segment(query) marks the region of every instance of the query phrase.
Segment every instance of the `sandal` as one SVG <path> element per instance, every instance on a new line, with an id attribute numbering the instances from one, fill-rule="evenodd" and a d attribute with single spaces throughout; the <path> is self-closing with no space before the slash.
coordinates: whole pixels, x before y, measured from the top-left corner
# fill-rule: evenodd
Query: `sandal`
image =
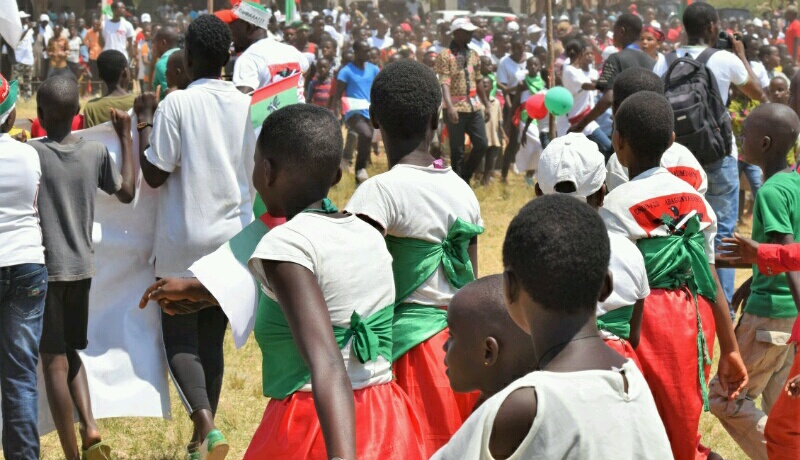
<path id="1" fill-rule="evenodd" d="M 94 444 L 87 449 L 83 449 L 81 458 L 84 460 L 111 460 L 111 447 L 107 444 L 101 441 Z"/>
<path id="2" fill-rule="evenodd" d="M 224 460 L 228 454 L 229 448 L 228 442 L 220 431 L 215 429 L 208 433 L 199 449 L 199 456 L 200 460 Z"/>

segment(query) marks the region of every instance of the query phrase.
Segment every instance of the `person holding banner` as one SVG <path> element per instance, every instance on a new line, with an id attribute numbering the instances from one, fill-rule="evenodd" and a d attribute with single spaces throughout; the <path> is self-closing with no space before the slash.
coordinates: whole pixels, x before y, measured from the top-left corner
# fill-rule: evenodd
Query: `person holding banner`
<path id="1" fill-rule="evenodd" d="M 213 15 L 203 15 L 191 23 L 186 33 L 185 67 L 192 82 L 186 90 L 171 92 L 158 107 L 155 95 L 147 92 L 136 99 L 134 107 L 139 120 L 140 162 L 144 178 L 151 187 L 160 188 L 154 251 L 156 277 L 191 277 L 190 266 L 197 260 L 213 251 L 240 231 L 253 220 L 249 173 L 252 169 L 252 153 L 255 147 L 255 137 L 250 118 L 250 98 L 238 91 L 233 83 L 221 79 L 222 69 L 229 59 L 230 31 L 225 23 Z M 213 423 L 222 384 L 224 365 L 222 344 L 228 320 L 221 308 L 209 308 L 197 313 L 177 316 L 162 314 L 162 332 L 170 373 L 194 425 L 194 434 L 187 449 L 191 458 L 224 459 L 228 450 L 227 441 Z"/>
<path id="2" fill-rule="evenodd" d="M 218 11 L 214 14 L 230 27 L 235 51 L 242 54 L 234 61 L 233 82 L 240 91 L 247 94 L 297 73 L 305 74 L 309 67 L 308 61 L 304 55 L 293 46 L 281 43 L 267 36 L 267 27 L 272 16 L 271 12 L 257 3 L 249 2 L 241 2 L 234 9 Z M 298 85 L 298 101 L 304 102 L 304 80 L 301 76 Z"/>

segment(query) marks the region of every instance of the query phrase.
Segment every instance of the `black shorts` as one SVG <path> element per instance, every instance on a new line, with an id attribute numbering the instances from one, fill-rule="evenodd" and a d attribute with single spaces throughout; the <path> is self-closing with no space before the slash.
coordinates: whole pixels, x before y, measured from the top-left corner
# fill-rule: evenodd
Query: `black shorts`
<path id="1" fill-rule="evenodd" d="M 88 344 L 87 334 L 89 301 L 91 278 L 77 281 L 55 282 L 48 282 L 48 287 L 43 318 L 42 336 L 39 348 L 40 353 L 59 354 L 64 354 L 68 349 L 77 350 L 85 349 Z"/>

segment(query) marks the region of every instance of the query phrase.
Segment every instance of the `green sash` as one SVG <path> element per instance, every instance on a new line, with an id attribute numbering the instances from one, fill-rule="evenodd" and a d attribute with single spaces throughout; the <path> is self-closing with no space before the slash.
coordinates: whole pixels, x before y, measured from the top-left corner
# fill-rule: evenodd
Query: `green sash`
<path id="1" fill-rule="evenodd" d="M 619 337 L 627 340 L 630 336 L 630 322 L 633 314 L 634 306 L 627 306 L 610 311 L 596 318 L 596 322 L 598 330 L 605 330 Z"/>
<path id="2" fill-rule="evenodd" d="M 469 242 L 485 230 L 481 227 L 467 222 L 459 218 L 450 229 L 447 236 L 442 243 L 432 243 L 424 240 L 386 236 L 387 247 L 393 258 L 393 267 L 396 292 L 396 306 L 393 330 L 393 361 L 415 346 L 446 328 L 446 311 L 438 306 L 414 305 L 401 303 L 435 273 L 440 265 L 444 267 L 445 275 L 452 286 L 460 288 L 475 279 L 468 251 Z"/>
<path id="3" fill-rule="evenodd" d="M 492 81 L 492 88 L 490 91 L 489 96 L 492 100 L 496 97 L 497 89 L 498 89 L 497 82 L 496 74 L 494 73 L 490 73 L 486 76 Z"/>
<path id="4" fill-rule="evenodd" d="M 297 347 L 279 303 L 264 295 L 256 315 L 254 331 L 255 338 L 262 352 L 262 383 L 264 396 L 279 399 L 284 399 L 302 387 L 310 378 L 310 371 L 306 365 Z M 389 305 L 366 318 L 353 311 L 349 329 L 333 325 L 333 332 L 340 350 L 352 339 L 352 349 L 360 363 L 375 361 L 379 355 L 390 361 L 392 354 L 392 328 L 393 306 Z"/>
<path id="5" fill-rule="evenodd" d="M 674 290 L 686 287 L 691 293 L 695 304 L 697 327 L 698 376 L 701 386 L 704 410 L 709 412 L 708 391 L 704 373 L 704 365 L 711 365 L 696 296 L 702 295 L 712 302 L 716 302 L 716 286 L 705 253 L 705 242 L 700 227 L 700 219 L 694 215 L 687 223 L 683 231 L 678 230 L 674 235 L 667 237 L 658 237 L 637 240 L 637 244 L 644 257 L 650 287 Z M 666 225 L 673 221 L 666 216 L 661 219 Z"/>

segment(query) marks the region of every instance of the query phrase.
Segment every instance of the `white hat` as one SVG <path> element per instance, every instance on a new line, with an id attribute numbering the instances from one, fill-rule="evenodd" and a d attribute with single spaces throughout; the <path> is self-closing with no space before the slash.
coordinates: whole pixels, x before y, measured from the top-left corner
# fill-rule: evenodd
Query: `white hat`
<path id="1" fill-rule="evenodd" d="M 45 22 L 45 21 L 49 22 L 50 21 L 50 17 L 46 14 L 44 14 L 44 13 L 40 15 L 39 21 L 41 22 Z"/>
<path id="2" fill-rule="evenodd" d="M 542 32 L 542 28 L 535 24 L 531 24 L 533 25 L 528 26 L 527 30 L 527 34 L 529 35 Z"/>
<path id="3" fill-rule="evenodd" d="M 151 22 L 151 18 L 150 14 L 146 13 L 143 13 L 140 19 L 142 23 L 149 23 Z"/>
<path id="4" fill-rule="evenodd" d="M 507 24 L 507 31 L 510 32 L 514 33 L 518 32 L 520 27 L 518 23 L 514 21 L 512 21 Z"/>
<path id="5" fill-rule="evenodd" d="M 31 15 L 23 11 L 19 11 L 19 18 L 22 19 L 30 18 L 31 16 Z"/>
<path id="6" fill-rule="evenodd" d="M 537 177 L 539 187 L 545 195 L 556 193 L 555 188 L 558 183 L 569 182 L 574 183 L 576 191 L 571 194 L 584 200 L 599 190 L 605 182 L 607 172 L 603 155 L 596 144 L 581 133 L 571 133 L 552 140 L 542 153 L 538 164 Z"/>
<path id="7" fill-rule="evenodd" d="M 462 30 L 470 32 L 477 30 L 477 26 L 474 25 L 469 18 L 463 17 L 461 18 L 457 18 L 452 21 L 450 28 L 450 32 L 452 33 L 458 30 Z"/>
<path id="8" fill-rule="evenodd" d="M 763 23 L 761 19 L 759 18 L 755 18 L 754 20 L 753 18 L 752 24 L 756 27 L 760 28 L 763 27 Z"/>
<path id="9" fill-rule="evenodd" d="M 565 15 L 567 14 L 563 14 L 558 18 L 558 22 L 562 22 L 566 21 L 569 22 L 569 16 Z"/>

